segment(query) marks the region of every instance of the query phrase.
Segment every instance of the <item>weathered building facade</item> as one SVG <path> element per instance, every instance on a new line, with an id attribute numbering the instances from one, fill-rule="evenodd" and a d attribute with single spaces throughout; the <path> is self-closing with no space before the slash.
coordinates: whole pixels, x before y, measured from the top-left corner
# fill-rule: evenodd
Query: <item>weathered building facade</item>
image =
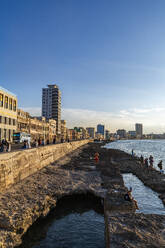
<path id="1" fill-rule="evenodd" d="M 13 132 L 16 131 L 17 127 L 17 99 L 16 95 L 1 87 L 0 88 L 0 141 L 5 140 L 12 142 L 13 138 Z"/>
<path id="2" fill-rule="evenodd" d="M 29 113 L 24 111 L 20 109 L 18 109 L 17 113 L 17 132 L 23 132 L 28 133 L 31 135 L 31 139 L 32 141 L 40 139 L 44 139 L 45 142 L 49 140 L 49 142 L 53 142 L 53 140 L 56 136 L 56 121 L 52 119 L 50 119 L 47 121 L 45 117 L 31 117 Z"/>

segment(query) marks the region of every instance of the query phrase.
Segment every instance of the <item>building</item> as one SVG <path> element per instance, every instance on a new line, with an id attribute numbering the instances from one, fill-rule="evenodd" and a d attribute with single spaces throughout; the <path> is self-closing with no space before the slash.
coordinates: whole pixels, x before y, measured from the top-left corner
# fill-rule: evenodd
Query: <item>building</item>
<path id="1" fill-rule="evenodd" d="M 87 129 L 83 128 L 82 129 L 82 138 L 84 139 L 88 139 L 89 137 L 89 135 Z"/>
<path id="2" fill-rule="evenodd" d="M 119 138 L 124 139 L 122 138 L 126 138 L 126 130 L 122 129 L 118 129 L 117 132 L 117 136 L 118 134 Z"/>
<path id="3" fill-rule="evenodd" d="M 88 133 L 90 135 L 88 136 L 94 139 L 95 137 L 95 128 L 91 127 L 89 127 L 87 128 L 86 129 Z"/>
<path id="4" fill-rule="evenodd" d="M 131 138 L 136 138 L 136 131 L 128 131 L 128 137 Z"/>
<path id="5" fill-rule="evenodd" d="M 61 140 L 62 138 L 65 142 L 67 139 L 67 134 L 66 121 L 65 120 L 61 120 Z"/>
<path id="6" fill-rule="evenodd" d="M 109 130 L 105 130 L 105 138 L 106 140 L 110 140 L 110 131 Z"/>
<path id="7" fill-rule="evenodd" d="M 46 118 L 44 117 L 31 117 L 29 113 L 24 111 L 20 109 L 18 109 L 17 112 L 17 132 L 23 132 L 28 133 L 31 135 L 31 139 L 32 143 L 36 138 L 37 141 L 40 137 L 40 139 L 44 139 L 45 141 L 49 140 L 49 142 L 53 142 L 53 140 L 56 136 L 56 121 L 53 119 L 46 120 Z"/>
<path id="8" fill-rule="evenodd" d="M 143 136 L 143 125 L 139 123 L 137 123 L 135 124 L 136 136 L 140 138 Z"/>
<path id="9" fill-rule="evenodd" d="M 77 131 L 74 129 L 67 129 L 67 136 L 70 141 L 77 140 L 78 138 Z"/>
<path id="10" fill-rule="evenodd" d="M 49 119 L 49 142 L 52 143 L 55 138 L 56 140 L 56 120 L 52 119 Z"/>
<path id="11" fill-rule="evenodd" d="M 60 91 L 58 86 L 54 84 L 55 85 L 48 85 L 48 87 L 42 89 L 42 116 L 45 117 L 48 121 L 48 119 L 52 119 L 56 120 L 56 129 L 57 135 L 60 135 L 61 133 L 61 91 Z"/>
<path id="12" fill-rule="evenodd" d="M 31 140 L 34 141 L 35 139 L 38 140 L 38 138 L 42 139 L 46 140 L 45 141 L 49 139 L 49 122 L 47 122 L 45 117 L 30 117 L 30 128 Z"/>
<path id="13" fill-rule="evenodd" d="M 4 139 L 12 142 L 13 138 L 13 132 L 16 131 L 17 127 L 17 99 L 16 95 L 1 87 L 0 88 L 0 141 L 2 141 Z"/>
<path id="14" fill-rule="evenodd" d="M 102 134 L 104 138 L 105 126 L 104 125 L 98 124 L 97 127 L 97 132 L 98 134 Z"/>
<path id="15" fill-rule="evenodd" d="M 17 131 L 20 132 L 30 133 L 30 115 L 29 113 L 24 111 L 20 109 L 17 109 Z"/>
<path id="16" fill-rule="evenodd" d="M 81 127 L 74 127 L 74 129 L 76 132 L 77 140 L 84 138 L 83 137 L 83 128 Z"/>

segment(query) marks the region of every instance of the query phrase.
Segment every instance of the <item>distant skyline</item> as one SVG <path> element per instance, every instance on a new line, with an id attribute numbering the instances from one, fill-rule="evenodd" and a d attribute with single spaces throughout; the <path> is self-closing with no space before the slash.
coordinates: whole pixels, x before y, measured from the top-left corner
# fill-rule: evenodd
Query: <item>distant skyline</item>
<path id="1" fill-rule="evenodd" d="M 0 34 L 1 40 L 0 59 L 0 85 L 18 96 L 19 107 L 23 108 L 31 113 L 40 114 L 42 88 L 51 83 L 55 83 L 59 86 L 62 93 L 62 118 L 67 120 L 68 126 L 95 126 L 99 123 L 105 124 L 107 128 L 113 131 L 119 128 L 124 128 L 128 130 L 134 130 L 134 123 L 143 123 L 145 133 L 165 133 L 165 35 L 164 31 L 165 21 L 165 0 L 144 0 L 89 0 L 30 0 L 26 1 L 18 0 L 0 0 Z"/>

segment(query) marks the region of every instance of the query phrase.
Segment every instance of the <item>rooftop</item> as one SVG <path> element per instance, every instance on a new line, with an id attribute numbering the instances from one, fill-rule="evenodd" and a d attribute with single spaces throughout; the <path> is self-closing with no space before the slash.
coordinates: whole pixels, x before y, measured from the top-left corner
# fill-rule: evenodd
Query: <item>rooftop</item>
<path id="1" fill-rule="evenodd" d="M 15 94 L 0 86 L 0 90 L 1 90 L 15 97 L 17 97 Z"/>
<path id="2" fill-rule="evenodd" d="M 49 88 L 57 88 L 59 87 L 55 84 L 51 84 L 47 85 Z"/>

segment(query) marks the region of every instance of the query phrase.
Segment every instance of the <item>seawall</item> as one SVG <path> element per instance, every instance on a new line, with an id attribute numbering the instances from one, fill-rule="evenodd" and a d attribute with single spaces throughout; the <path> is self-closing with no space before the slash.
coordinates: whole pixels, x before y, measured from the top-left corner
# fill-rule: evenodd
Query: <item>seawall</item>
<path id="1" fill-rule="evenodd" d="M 0 154 L 0 190 L 1 192 L 8 188 L 12 185 L 17 183 L 38 171 L 44 167 L 54 162 L 78 148 L 88 143 L 90 141 L 88 140 L 83 140 L 79 141 L 74 141 L 74 142 L 58 144 L 40 147 L 38 148 L 29 149 L 25 150 L 20 150 L 15 152 L 7 153 Z"/>

